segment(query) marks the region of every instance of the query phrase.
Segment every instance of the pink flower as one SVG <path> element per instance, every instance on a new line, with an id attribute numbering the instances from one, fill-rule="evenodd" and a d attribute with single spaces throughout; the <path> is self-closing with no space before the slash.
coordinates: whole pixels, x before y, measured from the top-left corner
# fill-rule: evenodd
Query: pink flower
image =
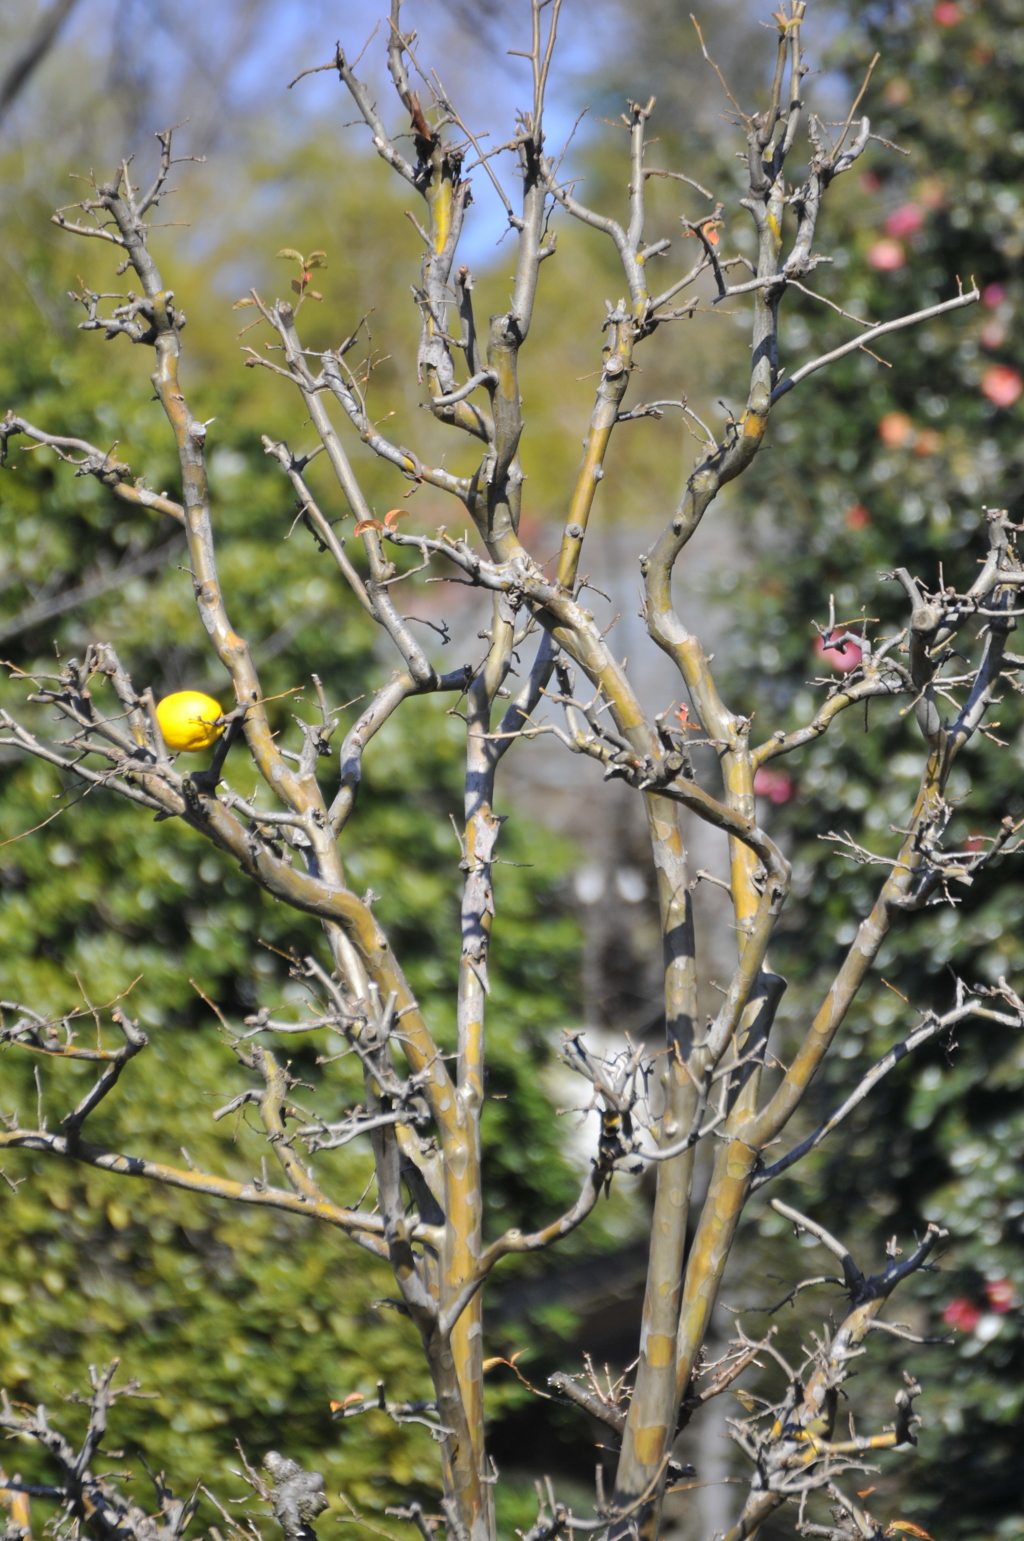
<path id="1" fill-rule="evenodd" d="M 890 449 L 904 448 L 913 443 L 915 436 L 914 426 L 909 416 L 900 412 L 888 412 L 880 419 L 878 425 L 879 436 L 885 446 Z"/>
<path id="2" fill-rule="evenodd" d="M 959 6 L 952 0 L 938 0 L 933 9 L 933 18 L 940 26 L 949 27 L 957 25 L 962 19 L 962 13 Z"/>
<path id="3" fill-rule="evenodd" d="M 982 376 L 981 385 L 982 393 L 998 407 L 1008 408 L 1016 402 L 1024 390 L 1024 381 L 1016 370 L 1007 365 L 995 364 L 986 369 Z"/>
<path id="4" fill-rule="evenodd" d="M 886 235 L 895 238 L 907 237 L 917 232 L 923 226 L 924 216 L 922 211 L 915 203 L 907 203 L 894 210 L 886 219 L 884 227 Z"/>
<path id="5" fill-rule="evenodd" d="M 772 769 L 766 766 L 761 766 L 756 770 L 753 780 L 753 788 L 756 795 L 766 797 L 774 804 L 781 805 L 790 799 L 793 792 L 792 778 L 784 771 Z"/>
<path id="6" fill-rule="evenodd" d="M 944 183 L 938 178 L 927 178 L 918 185 L 916 197 L 920 206 L 929 210 L 936 210 L 942 208 L 945 201 Z"/>
<path id="7" fill-rule="evenodd" d="M 981 296 L 982 302 L 987 308 L 994 309 L 1006 298 L 1005 288 L 1000 283 L 991 283 L 984 288 Z"/>
<path id="8" fill-rule="evenodd" d="M 981 1308 L 967 1297 L 955 1297 L 948 1304 L 942 1315 L 942 1320 L 955 1329 L 966 1332 L 972 1332 L 983 1315 Z"/>
<path id="9" fill-rule="evenodd" d="M 854 641 L 848 640 L 835 645 L 820 635 L 815 639 L 814 650 L 818 657 L 828 662 L 832 668 L 842 673 L 850 672 L 860 664 L 862 656 L 862 650 Z"/>
<path id="10" fill-rule="evenodd" d="M 988 1281 L 985 1286 L 985 1292 L 989 1307 L 995 1313 L 1004 1314 L 1012 1310 L 1016 1304 L 1016 1292 L 1012 1281 L 1006 1278 Z"/>
<path id="11" fill-rule="evenodd" d="M 879 271 L 896 271 L 905 265 L 905 252 L 901 243 L 893 239 L 883 239 L 876 242 L 868 249 L 867 256 L 868 265 Z"/>
<path id="12" fill-rule="evenodd" d="M 942 446 L 942 437 L 935 429 L 922 429 L 916 434 L 913 446 L 914 454 L 920 457 L 926 457 L 938 453 Z"/>
<path id="13" fill-rule="evenodd" d="M 993 318 L 985 323 L 979 334 L 980 341 L 985 348 L 995 350 L 1002 346 L 1006 338 L 1006 328 L 1000 320 Z"/>
<path id="14" fill-rule="evenodd" d="M 871 524 L 871 518 L 869 512 L 861 503 L 857 503 L 847 510 L 845 520 L 847 527 L 851 529 L 861 529 Z"/>

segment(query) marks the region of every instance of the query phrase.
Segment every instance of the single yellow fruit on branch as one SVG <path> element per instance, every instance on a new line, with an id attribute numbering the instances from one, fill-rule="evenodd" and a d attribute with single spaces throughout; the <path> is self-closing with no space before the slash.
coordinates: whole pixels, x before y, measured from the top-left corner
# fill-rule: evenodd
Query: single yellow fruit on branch
<path id="1" fill-rule="evenodd" d="M 200 692 L 182 691 L 163 698 L 156 708 L 156 714 L 166 747 L 173 752 L 195 753 L 210 748 L 222 734 L 223 726 L 214 725 L 222 715 L 222 707 L 216 700 Z"/>

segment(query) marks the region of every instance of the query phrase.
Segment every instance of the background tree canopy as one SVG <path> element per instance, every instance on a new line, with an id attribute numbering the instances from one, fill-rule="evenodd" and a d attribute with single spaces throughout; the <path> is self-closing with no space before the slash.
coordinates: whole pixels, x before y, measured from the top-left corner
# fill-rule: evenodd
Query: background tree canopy
<path id="1" fill-rule="evenodd" d="M 328 1400 L 385 1378 L 391 1395 L 414 1398 L 425 1390 L 414 1333 L 384 1306 L 391 1273 L 364 1265 L 346 1243 L 283 1217 L 231 1213 L 218 1204 L 28 1163 L 5 1190 L 0 1278 L 0 1381 L 16 1394 L 51 1400 L 85 1383 L 87 1365 L 119 1353 L 158 1401 L 122 1404 L 118 1434 L 182 1483 L 237 1462 L 235 1439 L 255 1451 L 279 1441 L 280 1415 L 287 1408 L 291 1455 L 328 1464 L 329 1481 L 374 1507 L 431 1479 L 429 1436 L 371 1417 L 332 1426 Z M 236 1021 L 260 1003 L 293 1001 L 286 954 L 315 948 L 318 927 L 253 891 L 224 857 L 184 829 L 90 797 L 68 818 L 60 776 L 6 754 L 2 767 L 0 874 L 0 996 L 56 1011 L 122 996 L 154 1042 L 141 1074 L 105 1121 L 104 1137 L 121 1149 L 144 1127 L 154 1154 L 178 1159 L 182 1128 L 191 1158 L 237 1139 L 237 1175 L 258 1171 L 258 1157 L 246 1154 L 246 1127 L 211 1126 L 215 1082 L 231 1059 L 208 1001 Z M 213 461 L 221 568 L 244 608 L 268 695 L 288 691 L 310 646 L 330 664 L 335 695 L 358 703 L 383 675 L 371 630 L 328 573 L 309 579 L 308 544 L 286 481 L 264 455 L 260 434 L 283 435 L 292 405 L 266 376 L 243 372 L 232 299 L 243 281 L 282 282 L 274 252 L 286 244 L 327 250 L 325 328 L 341 308 L 352 325 L 380 302 L 398 335 L 372 324 L 380 353 L 400 352 L 416 337 L 416 308 L 385 307 L 417 248 L 394 249 L 395 200 L 360 154 L 339 149 L 336 123 L 320 138 L 270 157 L 231 149 L 216 178 L 236 199 L 216 221 L 201 169 L 185 167 L 175 218 L 190 218 L 196 233 L 176 237 L 175 284 L 188 316 L 189 380 L 207 415 L 224 424 Z M 131 521 L 105 489 L 30 451 L 2 479 L 3 657 L 21 668 L 77 652 L 101 629 L 157 696 L 186 687 L 224 695 L 228 677 L 210 671 L 177 529 L 171 520 Z M 66 292 L 105 270 L 92 252 L 70 251 L 51 225 L 42 176 L 38 143 L 7 148 L 0 295 L 4 324 L 0 400 L 111 445 L 159 490 L 178 476 L 141 357 L 81 336 Z M 493 1088 L 487 1131 L 492 1225 L 503 1228 L 537 1206 L 562 1207 L 575 1179 L 562 1148 L 545 1080 L 555 1028 L 573 1019 L 578 933 L 559 886 L 566 853 L 556 838 L 512 821 L 498 878 L 506 962 L 494 973 Z M 458 969 L 459 847 L 447 816 L 461 807 L 458 727 L 431 703 L 421 703 L 412 755 L 380 735 L 362 789 L 363 842 L 348 863 L 354 880 L 387 896 L 377 913 L 404 949 L 416 993 L 436 1011 Z M 5 1055 L 3 1114 L 36 1105 L 30 1070 Z M 184 1109 L 162 1066 L 181 1033 L 189 1035 L 189 1105 Z M 640 1222 L 615 1203 L 582 1245 L 600 1249 Z M 370 1177 L 369 1155 L 350 1147 L 337 1158 L 354 1202 Z M 250 238 L 243 208 L 269 188 L 273 209 Z M 274 725 L 286 730 L 295 698 L 283 696 Z M 399 384 L 385 361 L 380 367 L 381 394 Z M 386 498 L 384 479 L 371 465 L 366 484 Z M 496 1388 L 496 1415 L 510 1395 Z"/>
<path id="2" fill-rule="evenodd" d="M 856 82 L 879 52 L 866 99 L 874 131 L 910 153 L 874 150 L 856 188 L 843 188 L 831 211 L 835 266 L 819 269 L 815 288 L 860 316 L 878 321 L 955 293 L 958 279 L 978 281 L 983 301 L 976 313 L 896 338 L 879 350 L 892 368 L 852 354 L 819 391 L 814 416 L 779 412 L 772 436 L 779 450 L 760 459 L 735 517 L 737 532 L 759 577 L 753 603 L 741 569 L 722 583 L 751 711 L 768 701 L 803 722 L 818 678 L 838 667 L 814 652 L 813 621 L 828 623 L 819 596 L 833 592 L 838 619 L 893 618 L 898 587 L 886 576 L 902 565 L 948 582 L 968 581 L 974 558 L 967 548 L 988 504 L 1007 503 L 1015 521 L 1022 515 L 1020 310 L 1024 299 L 1024 120 L 1017 82 L 1024 49 L 1024 6 L 1011 0 L 982 4 L 859 3 L 828 10 L 835 33 L 825 58 L 841 59 Z M 1021 1304 L 1024 1299 L 1024 1191 L 1022 1187 L 1024 1054 L 1018 1037 L 996 1031 L 934 1048 L 893 1075 L 882 1098 L 845 1125 L 801 1171 L 791 1199 L 802 1208 L 843 1215 L 844 1233 L 884 1238 L 938 1218 L 951 1232 L 941 1269 L 920 1287 L 917 1330 L 951 1333 L 949 1349 L 907 1353 L 906 1368 L 936 1378 L 906 1512 L 941 1537 L 1015 1537 L 1024 1523 L 1024 1411 Z M 902 781 L 911 718 L 882 737 L 852 718 L 760 787 L 772 828 L 789 836 L 799 897 L 778 940 L 777 964 L 792 982 L 780 1015 L 794 1025 L 820 991 L 862 912 L 871 872 L 842 858 L 829 832 L 845 832 L 877 850 L 909 809 L 910 783 Z M 949 993 L 951 972 L 987 983 L 1021 968 L 1024 884 L 985 876 L 967 892 L 957 909 L 925 912 L 883 951 L 875 988 L 858 1001 L 849 1051 L 866 1069 L 892 1040 L 893 1024 Z M 967 848 L 1023 812 L 1024 720 L 1017 696 L 1008 688 L 995 735 L 1014 746 L 1008 755 L 981 738 L 959 774 L 975 796 L 955 832 Z M 788 314 L 789 340 L 821 352 L 837 344 L 849 323 L 805 297 Z M 639 56 L 660 65 L 681 133 L 686 103 L 673 96 L 656 7 Z M 835 1070 L 806 1109 L 808 1130 L 837 1103 Z M 735 1280 L 735 1297 L 749 1300 L 752 1280 Z M 769 1215 L 760 1224 L 768 1236 L 783 1227 Z M 828 905 L 828 926 L 807 924 Z"/>

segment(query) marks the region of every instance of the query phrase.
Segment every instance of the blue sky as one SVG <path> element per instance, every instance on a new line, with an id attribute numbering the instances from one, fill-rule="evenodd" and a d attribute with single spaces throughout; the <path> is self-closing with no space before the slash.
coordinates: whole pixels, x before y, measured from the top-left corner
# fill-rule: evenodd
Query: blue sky
<path id="1" fill-rule="evenodd" d="M 360 124 L 346 128 L 357 113 L 333 71 L 309 76 L 289 91 L 288 82 L 302 70 L 329 60 L 338 39 L 351 59 L 367 45 L 358 71 L 370 84 L 394 133 L 407 129 L 385 69 L 387 0 L 79 0 L 58 43 L 3 128 L 5 146 L 23 150 L 19 180 L 16 155 L 5 163 L 9 181 L 36 181 L 48 202 L 68 202 L 66 170 L 106 166 L 127 149 L 137 151 L 144 175 L 153 154 L 152 131 L 169 123 L 186 123 L 176 143 L 180 151 L 208 154 L 207 187 L 231 185 L 233 210 L 239 212 L 237 166 L 250 178 L 262 139 L 274 152 L 337 133 L 339 145 L 369 147 L 369 132 Z M 415 53 L 426 72 L 435 68 L 466 121 L 488 146 L 505 141 L 514 130 L 515 110 L 532 98 L 529 64 L 506 50 L 529 45 L 530 0 L 405 0 L 402 26 L 420 34 Z M 546 115 L 548 144 L 560 148 L 590 99 L 594 75 L 626 52 L 629 6 L 644 0 L 564 0 Z M 478 269 L 490 266 L 508 223 L 484 170 L 472 174 L 474 200 L 460 255 Z M 8 0 L 0 6 L 0 57 L 11 55 L 43 10 L 39 0 Z M 710 38 L 735 13 L 720 0 L 696 0 Z M 771 0 L 738 0 L 752 30 L 769 18 Z M 208 204 L 202 225 L 189 239 L 199 251 L 219 235 Z M 214 281 L 236 293 L 253 279 L 233 266 Z M 575 146 L 604 129 L 596 120 L 607 106 L 584 118 Z M 505 157 L 503 178 L 516 201 L 510 156 Z M 497 17 L 466 23 L 490 4 Z M 819 3 L 811 12 L 827 17 L 828 7 Z M 260 198 L 259 183 L 252 181 L 251 197 Z M 774 50 L 765 48 L 766 69 Z"/>
<path id="2" fill-rule="evenodd" d="M 187 119 L 189 148 L 222 155 L 230 151 L 233 124 L 264 123 L 279 144 L 282 137 L 300 142 L 314 127 L 334 122 L 352 143 L 367 143 L 366 129 L 341 130 L 354 111 L 333 72 L 310 77 L 288 92 L 288 82 L 301 70 L 330 59 L 337 39 L 352 58 L 378 28 L 360 64 L 397 132 L 404 128 L 384 67 L 386 0 L 168 0 L 80 0 L 54 51 L 23 96 L 3 132 L 8 144 L 33 145 L 42 127 L 54 159 L 102 156 L 113 133 L 109 101 L 139 94 L 133 121 L 139 150 L 144 148 L 154 127 Z M 472 128 L 493 144 L 513 133 L 515 110 L 532 96 L 528 62 L 508 55 L 507 47 L 528 47 L 530 18 L 527 0 L 502 5 L 501 20 L 474 31 L 447 0 L 407 0 L 402 24 L 421 35 L 417 53 L 425 70 L 435 69 Z M 615 49 L 623 14 L 611 0 L 564 0 L 548 113 L 549 141 L 561 145 L 585 102 L 585 77 Z M 470 260 L 480 260 L 503 231 L 504 215 L 483 171 L 475 174 Z M 10 0 L 0 8 L 0 55 L 11 56 L 43 8 L 33 0 Z M 130 71 L 118 62 L 130 58 Z"/>
<path id="3" fill-rule="evenodd" d="M 360 64 L 397 132 L 405 127 L 384 69 L 387 0 L 79 0 L 56 48 L 37 75 L 2 132 L 8 145 L 21 143 L 29 150 L 23 175 L 34 176 L 41 128 L 48 143 L 47 171 L 121 153 L 127 119 L 134 148 L 144 149 L 154 128 L 189 120 L 181 141 L 222 161 L 243 135 L 251 151 L 253 126 L 265 127 L 276 143 L 297 142 L 333 124 L 354 144 L 367 143 L 366 129 L 341 130 L 355 112 L 333 73 L 311 76 L 289 91 L 288 82 L 301 70 L 330 59 L 337 39 L 352 58 L 381 23 Z M 529 65 L 506 50 L 529 45 L 529 0 L 405 0 L 402 25 L 420 34 L 417 53 L 425 70 L 436 69 L 466 120 L 491 144 L 507 139 L 514 128 L 515 109 L 530 99 Z M 589 100 L 588 83 L 604 62 L 622 57 L 631 5 L 644 0 L 564 0 L 547 114 L 548 144 L 561 145 Z M 469 261 L 485 262 L 505 228 L 504 215 L 485 174 L 479 169 L 473 179 L 476 204 L 467 232 Z M 0 8 L 0 57 L 11 55 L 50 0 L 7 0 Z M 694 0 L 710 37 L 729 12 L 718 0 Z M 769 0 L 739 0 L 752 28 L 767 21 L 773 7 Z M 489 5 L 498 14 L 489 21 L 466 23 Z M 581 125 L 579 144 L 593 128 L 592 118 Z M 810 10 L 822 19 L 830 8 L 821 3 Z"/>

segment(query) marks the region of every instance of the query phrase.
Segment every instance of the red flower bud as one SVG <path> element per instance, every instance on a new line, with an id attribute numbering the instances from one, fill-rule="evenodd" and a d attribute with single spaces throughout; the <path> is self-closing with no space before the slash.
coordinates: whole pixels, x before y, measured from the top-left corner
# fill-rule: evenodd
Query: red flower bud
<path id="1" fill-rule="evenodd" d="M 966 1332 L 972 1332 L 983 1315 L 982 1309 L 974 1302 L 966 1297 L 956 1297 L 950 1301 L 942 1315 L 942 1320 L 955 1329 Z"/>

